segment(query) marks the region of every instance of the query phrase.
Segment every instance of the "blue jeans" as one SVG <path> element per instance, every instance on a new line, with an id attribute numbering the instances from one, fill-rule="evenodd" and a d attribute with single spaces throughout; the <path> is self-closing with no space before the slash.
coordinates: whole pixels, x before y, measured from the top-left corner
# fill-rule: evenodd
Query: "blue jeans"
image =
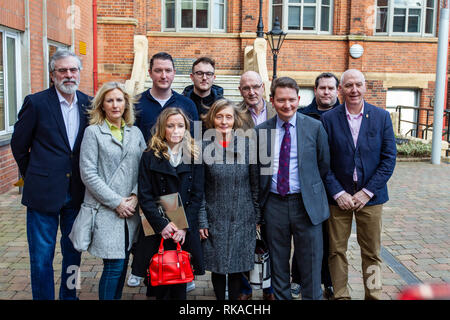
<path id="1" fill-rule="evenodd" d="M 99 300 L 120 300 L 121 298 L 127 271 L 129 256 L 129 252 L 128 252 L 125 259 L 103 259 L 104 266 L 102 275 L 99 284 Z"/>
<path id="2" fill-rule="evenodd" d="M 70 196 L 68 196 L 64 205 L 59 212 L 46 213 L 27 208 L 27 236 L 29 248 L 31 276 L 32 295 L 34 300 L 54 300 L 55 298 L 53 262 L 58 228 L 60 224 L 61 234 L 60 246 L 63 258 L 62 262 L 61 281 L 59 296 L 59 300 L 77 300 L 76 293 L 76 272 L 79 268 L 82 254 L 74 249 L 71 240 L 67 237 L 71 231 L 73 223 L 78 213 L 79 208 L 74 208 Z"/>

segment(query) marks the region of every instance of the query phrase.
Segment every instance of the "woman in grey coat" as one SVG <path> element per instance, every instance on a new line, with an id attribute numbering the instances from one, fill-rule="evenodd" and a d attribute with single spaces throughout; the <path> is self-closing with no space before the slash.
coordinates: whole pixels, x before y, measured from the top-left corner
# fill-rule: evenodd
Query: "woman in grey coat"
<path id="1" fill-rule="evenodd" d="M 205 171 L 205 191 L 204 202 L 199 214 L 199 222 L 200 234 L 202 239 L 205 269 L 212 272 L 211 277 L 215 294 L 218 300 L 225 300 L 226 276 L 228 274 L 228 291 L 230 300 L 237 300 L 240 292 L 241 273 L 252 270 L 254 266 L 254 254 L 256 242 L 256 227 L 260 220 L 259 208 L 257 203 L 258 179 L 257 165 L 250 162 L 249 139 L 234 134 L 233 129 L 239 128 L 241 123 L 239 112 L 231 101 L 223 99 L 215 102 L 211 107 L 204 119 L 207 128 L 214 128 L 214 130 L 205 133 L 205 139 L 208 133 L 212 134 L 212 141 L 204 141 L 203 156 Z"/>
<path id="2" fill-rule="evenodd" d="M 94 230 L 88 252 L 93 255 L 104 259 L 104 267 L 99 286 L 99 300 L 105 300 L 120 299 L 126 275 L 129 255 L 130 250 L 136 236 L 140 218 L 136 212 L 137 198 L 137 183 L 139 163 L 143 150 L 147 147 L 141 132 L 134 124 L 134 111 L 133 102 L 120 83 L 112 82 L 103 84 L 93 100 L 90 112 L 90 126 L 85 130 L 80 152 L 80 168 L 81 178 L 86 187 L 85 196 L 81 210 L 91 210 L 95 216 Z"/>

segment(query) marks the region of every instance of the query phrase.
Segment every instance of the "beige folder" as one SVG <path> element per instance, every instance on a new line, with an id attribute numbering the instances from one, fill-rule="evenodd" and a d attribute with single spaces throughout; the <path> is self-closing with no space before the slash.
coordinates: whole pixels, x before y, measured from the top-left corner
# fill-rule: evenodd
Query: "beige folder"
<path id="1" fill-rule="evenodd" d="M 158 200 L 159 205 L 158 209 L 161 214 L 170 221 L 174 223 L 178 229 L 184 229 L 189 228 L 188 222 L 185 213 L 184 208 L 182 204 L 180 194 L 176 193 L 165 195 L 160 197 L 159 202 Z M 155 234 L 153 229 L 141 211 L 140 215 L 145 236 L 149 236 Z"/>

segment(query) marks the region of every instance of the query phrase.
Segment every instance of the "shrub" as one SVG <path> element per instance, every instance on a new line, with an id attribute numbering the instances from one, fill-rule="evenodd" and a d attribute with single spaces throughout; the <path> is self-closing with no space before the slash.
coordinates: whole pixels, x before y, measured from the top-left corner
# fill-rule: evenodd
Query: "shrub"
<path id="1" fill-rule="evenodd" d="M 432 147 L 431 143 L 427 144 L 417 141 L 410 141 L 406 143 L 397 144 L 397 154 L 400 155 L 410 157 L 427 157 L 431 156 L 431 151 Z"/>

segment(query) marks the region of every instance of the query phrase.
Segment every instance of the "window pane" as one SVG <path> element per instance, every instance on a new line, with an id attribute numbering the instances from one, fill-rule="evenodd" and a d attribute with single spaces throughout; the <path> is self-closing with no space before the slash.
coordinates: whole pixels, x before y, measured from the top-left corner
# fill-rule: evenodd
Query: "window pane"
<path id="1" fill-rule="evenodd" d="M 193 2 L 192 0 L 190 1 L 184 1 L 182 2 L 181 11 L 181 27 L 184 28 L 193 28 Z"/>
<path id="2" fill-rule="evenodd" d="M 175 28 L 175 3 L 172 1 L 166 1 L 166 16 L 165 27 L 168 28 Z"/>
<path id="3" fill-rule="evenodd" d="M 316 0 L 304 0 L 304 3 L 316 3 Z"/>
<path id="4" fill-rule="evenodd" d="M 388 0 L 378 0 L 377 3 L 378 6 L 388 6 Z"/>
<path id="5" fill-rule="evenodd" d="M 421 10 L 419 9 L 411 9 L 409 10 L 408 25 L 408 32 L 419 32 L 420 30 L 420 24 Z"/>
<path id="6" fill-rule="evenodd" d="M 434 26 L 433 19 L 433 10 L 431 9 L 427 9 L 426 12 L 425 33 L 433 33 L 433 24 Z"/>
<path id="7" fill-rule="evenodd" d="M 213 25 L 215 29 L 224 29 L 224 4 L 222 0 L 220 0 L 215 2 L 213 20 Z"/>
<path id="8" fill-rule="evenodd" d="M 328 7 L 322 6 L 321 13 L 321 26 L 320 30 L 323 31 L 329 31 L 329 20 L 330 8 Z"/>
<path id="9" fill-rule="evenodd" d="M 434 0 L 427 0 L 427 7 L 431 7 L 430 8 L 434 7 Z"/>
<path id="10" fill-rule="evenodd" d="M 289 3 L 301 3 L 301 0 L 289 0 Z M 280 2 L 281 4 L 281 1 Z"/>
<path id="11" fill-rule="evenodd" d="M 273 6 L 272 23 L 272 27 L 274 23 L 277 16 L 279 19 L 281 25 L 283 20 L 282 11 L 282 6 Z"/>
<path id="12" fill-rule="evenodd" d="M 377 11 L 376 31 L 377 32 L 387 32 L 387 16 L 388 8 L 378 8 Z"/>
<path id="13" fill-rule="evenodd" d="M 4 80 L 4 76 L 3 55 L 3 33 L 0 32 L 0 131 L 6 130 L 5 129 L 5 109 Z"/>
<path id="14" fill-rule="evenodd" d="M 314 30 L 315 28 L 316 8 L 314 7 L 304 7 L 303 24 L 303 30 Z"/>
<path id="15" fill-rule="evenodd" d="M 16 121 L 17 111 L 17 91 L 16 68 L 16 56 L 15 39 L 7 37 L 7 77 L 8 99 L 9 123 L 10 126 L 13 126 Z"/>
<path id="16" fill-rule="evenodd" d="M 393 29 L 394 32 L 405 32 L 406 18 L 406 9 L 394 9 Z"/>
<path id="17" fill-rule="evenodd" d="M 208 2 L 201 1 L 197 1 L 196 6 L 196 28 L 208 28 Z"/>
<path id="18" fill-rule="evenodd" d="M 330 5 L 330 0 L 322 0 L 322 5 Z"/>
<path id="19" fill-rule="evenodd" d="M 293 6 L 289 7 L 288 16 L 288 29 L 291 30 L 300 30 L 300 21 L 301 7 L 291 7 Z"/>

